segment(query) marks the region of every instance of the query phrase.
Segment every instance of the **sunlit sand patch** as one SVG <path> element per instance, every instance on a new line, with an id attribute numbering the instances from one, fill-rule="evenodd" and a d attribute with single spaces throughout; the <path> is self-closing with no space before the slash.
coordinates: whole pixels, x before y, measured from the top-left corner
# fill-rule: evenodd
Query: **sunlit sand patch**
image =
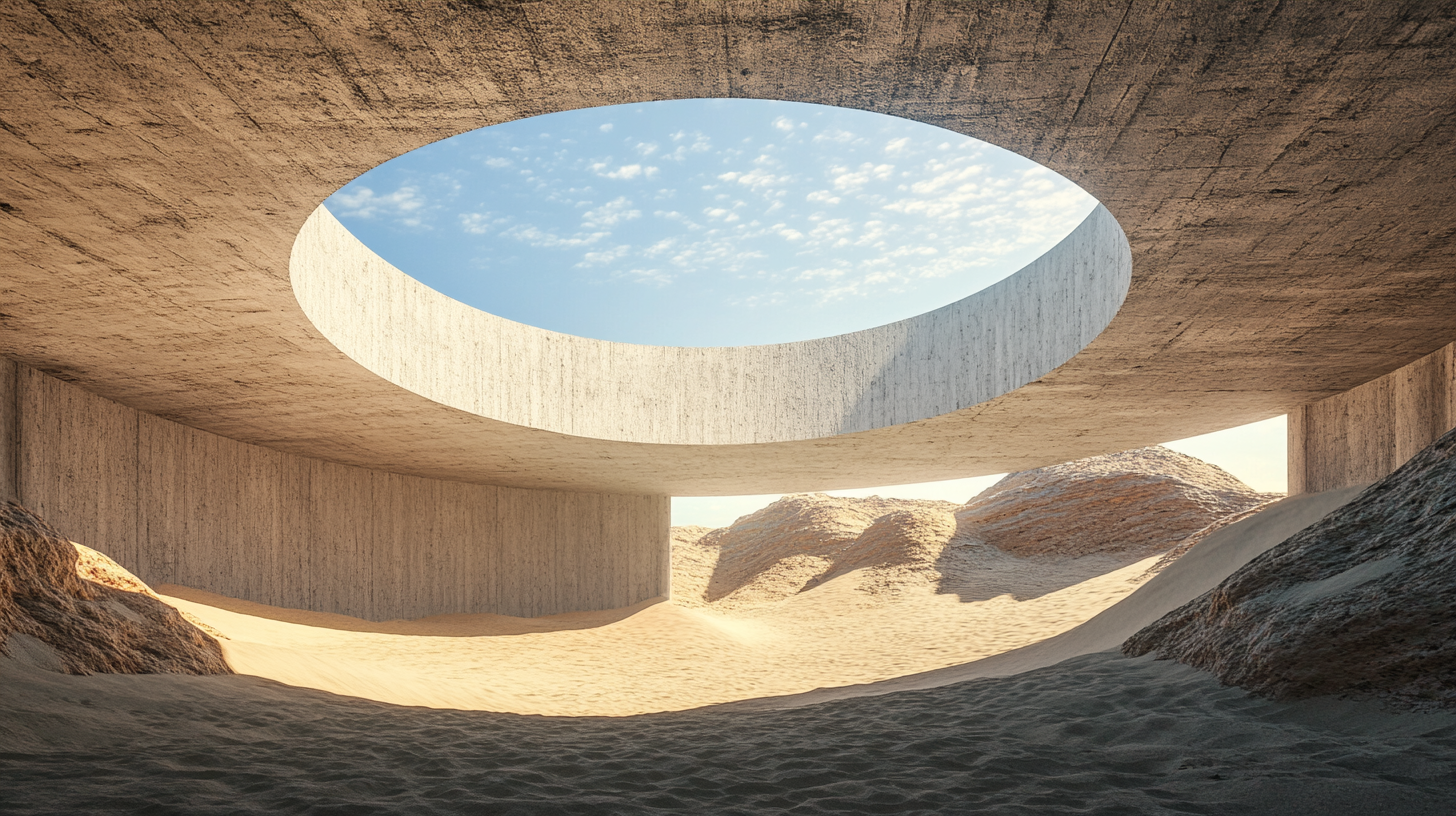
<path id="1" fill-rule="evenodd" d="M 622 716 L 672 710 L 870 682 L 968 662 L 1023 646 L 1066 631 L 1122 599 L 1147 579 L 1155 556 L 1022 601 L 1008 594 L 968 602 L 930 586 L 903 586 L 889 599 L 864 592 L 860 585 L 869 570 L 856 570 L 771 606 L 731 611 L 684 607 L 669 601 L 640 605 L 630 610 L 521 619 L 495 615 L 455 615 L 380 624 L 339 616 L 263 607 L 180 587 L 158 587 L 167 601 L 225 634 L 224 653 L 235 670 L 293 685 L 396 704 L 565 716 Z M 1037 570 L 1036 560 L 1008 559 L 1001 569 Z"/>

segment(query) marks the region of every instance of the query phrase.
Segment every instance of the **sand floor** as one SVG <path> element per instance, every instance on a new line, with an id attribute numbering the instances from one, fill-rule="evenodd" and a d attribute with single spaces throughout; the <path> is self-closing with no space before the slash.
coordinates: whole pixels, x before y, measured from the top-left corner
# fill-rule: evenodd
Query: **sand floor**
<path id="1" fill-rule="evenodd" d="M 1107 559 L 1037 560 L 1003 557 L 995 569 L 989 567 L 972 596 L 912 584 L 892 594 L 867 594 L 858 588 L 864 571 L 853 572 L 772 606 L 724 612 L 654 602 L 625 610 L 523 619 L 494 615 L 455 615 L 378 624 L 356 619 L 249 604 L 182 587 L 158 586 L 165 599 L 225 634 L 224 655 L 236 671 L 299 686 L 396 704 L 562 716 L 627 716 L 865 683 L 966 663 L 1033 643 L 1074 627 L 1123 598 L 1145 581 L 1155 557 L 1116 568 Z"/>
<path id="2" fill-rule="evenodd" d="M 1178 664 L 1097 654 L 1021 675 L 771 712 L 694 711 L 626 718 L 562 718 L 396 707 L 284 686 L 255 677 L 67 676 L 40 672 L 0 658 L 0 813 L 315 814 L 971 813 L 986 814 L 1449 814 L 1456 797 L 1456 718 L 1448 714 L 1392 714 L 1374 704 L 1329 700 L 1284 705 L 1258 700 Z"/>
<path id="3" fill-rule="evenodd" d="M 957 558 L 970 569 L 934 584 L 903 583 L 886 589 L 869 569 L 852 572 L 775 604 L 726 610 L 661 602 L 626 609 L 525 619 L 494 615 L 447 615 L 413 621 L 372 622 L 341 616 L 267 607 L 182 587 L 158 586 L 168 601 L 225 635 L 224 654 L 236 671 L 284 683 L 399 705 L 565 716 L 625 716 L 739 702 L 740 708 L 806 704 L 856 694 L 876 694 L 1030 670 L 1075 656 L 1110 649 L 1141 627 L 1208 589 L 1259 553 L 1353 497 L 1356 489 L 1283 500 L 1253 517 L 1221 529 L 1157 575 L 1148 572 L 1158 555 L 1132 564 L 1108 556 L 1015 558 L 987 546 Z"/>
<path id="4" fill-rule="evenodd" d="M 229 635 L 228 656 L 245 674 L 223 677 L 62 675 L 24 653 L 0 660 L 0 814 L 469 813 L 506 814 L 778 813 L 1203 814 L 1450 814 L 1456 797 L 1456 714 L 1391 712 L 1378 701 L 1314 700 L 1291 704 L 1263 701 L 1180 664 L 1122 657 L 1112 651 L 1129 633 L 1216 583 L 1243 563 L 1353 495 L 1293 498 L 1216 533 L 1153 578 L 1143 562 L 1107 571 L 1094 562 L 1061 563 L 1029 575 L 994 561 L 961 586 L 865 593 L 849 574 L 783 604 L 725 614 L 658 603 L 629 610 L 529 620 L 473 615 L 384 623 L 266 608 L 172 587 L 176 603 Z"/>

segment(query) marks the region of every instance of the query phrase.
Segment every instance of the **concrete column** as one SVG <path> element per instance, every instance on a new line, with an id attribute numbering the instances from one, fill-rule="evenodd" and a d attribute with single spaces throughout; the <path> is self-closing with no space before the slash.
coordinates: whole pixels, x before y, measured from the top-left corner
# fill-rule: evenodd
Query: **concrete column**
<path id="1" fill-rule="evenodd" d="M 1289 414 L 1289 494 L 1320 492 L 1374 481 L 1392 472 L 1456 425 L 1456 344 L 1450 344 L 1398 370 L 1339 395 L 1304 406 Z"/>
<path id="2" fill-rule="evenodd" d="M 19 499 L 19 388 L 18 379 L 20 366 L 10 360 L 0 356 L 0 501 Z"/>

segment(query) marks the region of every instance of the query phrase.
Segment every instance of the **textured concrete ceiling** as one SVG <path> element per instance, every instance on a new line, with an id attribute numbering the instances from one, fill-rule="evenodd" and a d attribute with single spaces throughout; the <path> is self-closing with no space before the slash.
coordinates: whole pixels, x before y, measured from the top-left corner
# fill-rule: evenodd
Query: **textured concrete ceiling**
<path id="1" fill-rule="evenodd" d="M 0 24 L 0 353 L 120 402 L 229 437 L 330 460 L 426 476 L 527 486 L 692 494 L 766 492 L 929 480 L 996 472 L 1173 439 L 1271 416 L 1378 377 L 1456 338 L 1456 9 L 1445 3 L 1208 2 L 1040 4 L 897 2 L 589 3 L 3 2 Z M 1100 199 L 1123 226 L 1133 253 L 1133 283 L 1121 313 L 1098 339 L 1061 368 L 1009 394 L 953 414 L 861 434 L 768 445 L 645 445 L 588 439 L 506 425 L 434 403 L 387 383 L 340 354 L 305 318 L 289 289 L 288 254 L 303 221 L 326 196 L 362 172 L 412 148 L 477 127 L 566 108 L 712 95 L 786 99 L 870 109 L 939 125 L 1012 149 L 1067 175 Z"/>

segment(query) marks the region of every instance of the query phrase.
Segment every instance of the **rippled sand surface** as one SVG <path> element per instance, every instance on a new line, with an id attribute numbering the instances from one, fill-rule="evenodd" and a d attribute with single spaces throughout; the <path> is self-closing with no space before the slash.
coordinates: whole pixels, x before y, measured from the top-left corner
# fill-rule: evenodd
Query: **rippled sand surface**
<path id="1" fill-rule="evenodd" d="M 1326 701 L 1293 705 L 1263 702 L 1180 665 L 1096 654 L 1018 676 L 770 712 L 711 710 L 623 718 L 558 718 L 398 707 L 293 688 L 252 677 L 61 676 L 0 661 L 0 813 L 488 813 L 492 814 L 793 813 L 1126 814 L 1130 813 L 1447 814 L 1456 798 L 1456 718 L 1445 714 L 1390 714 L 1373 704 Z"/>

